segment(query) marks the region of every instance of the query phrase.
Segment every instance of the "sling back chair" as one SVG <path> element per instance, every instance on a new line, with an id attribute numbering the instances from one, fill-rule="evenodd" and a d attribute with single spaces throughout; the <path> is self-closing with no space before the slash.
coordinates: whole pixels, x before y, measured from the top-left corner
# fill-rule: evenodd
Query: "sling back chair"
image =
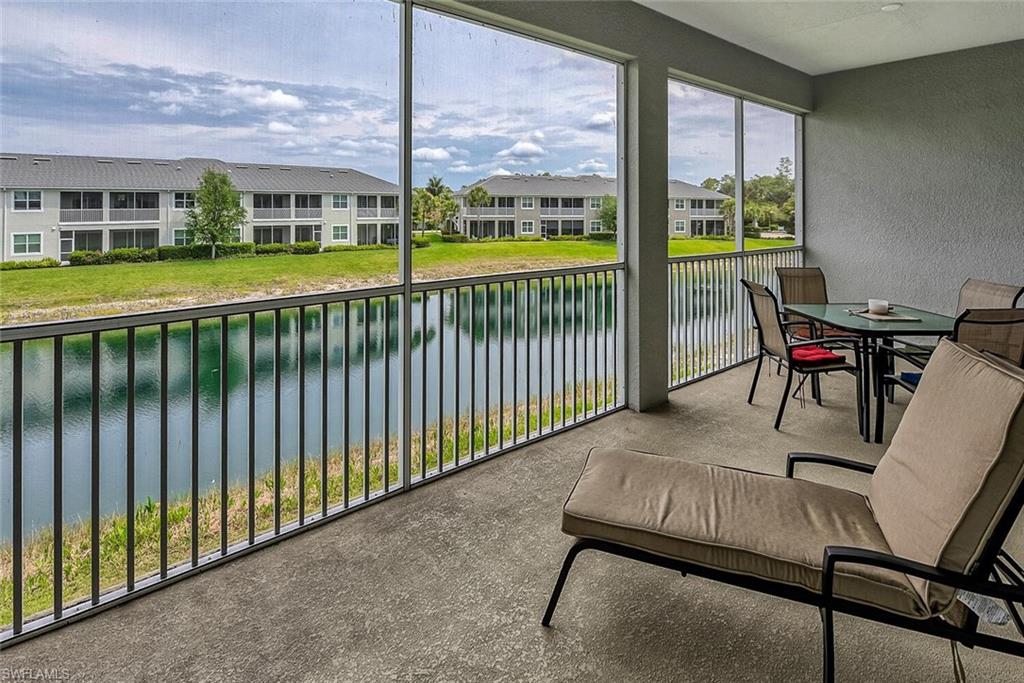
<path id="1" fill-rule="evenodd" d="M 838 612 L 947 639 L 954 642 L 1024 656 L 1024 625 L 1018 608 L 1024 604 L 1024 570 L 1002 547 L 1024 504 L 1024 370 L 995 357 L 943 339 L 933 357 L 889 447 L 877 466 L 834 456 L 791 452 L 784 477 L 617 449 L 593 448 L 563 508 L 562 531 L 577 539 L 566 555 L 541 624 L 548 626 L 573 561 L 582 550 L 593 549 L 812 605 L 820 609 L 823 626 L 823 681 L 835 680 L 833 613 Z M 871 474 L 867 495 L 792 477 L 797 463 L 817 463 Z M 979 618 L 966 604 L 987 599 L 997 606 L 1005 604 L 1018 635 L 1008 625 L 999 634 L 979 630 Z"/>
<path id="2" fill-rule="evenodd" d="M 965 309 L 956 319 L 951 339 L 977 350 L 997 355 L 1018 366 L 1024 366 L 1024 309 L 1010 308 Z M 885 398 L 891 389 L 900 387 L 914 394 L 923 369 L 928 361 L 927 356 L 884 345 L 885 350 L 894 357 L 901 358 L 919 371 L 900 372 L 890 371 L 880 376 L 881 387 L 876 387 L 876 400 L 875 417 L 876 441 L 881 441 L 884 420 Z"/>
<path id="3" fill-rule="evenodd" d="M 775 271 L 779 282 L 779 292 L 782 305 L 799 304 L 825 304 L 829 302 L 825 277 L 820 267 L 776 267 Z M 797 319 L 797 324 L 788 326 L 787 333 L 799 339 L 810 339 L 831 336 L 848 336 L 841 330 L 809 320 Z M 782 316 L 788 322 L 797 318 L 792 314 L 786 313 Z"/>
<path id="4" fill-rule="evenodd" d="M 954 315 L 958 318 L 969 309 L 1015 308 L 1024 296 L 1024 286 L 1003 284 L 972 278 L 968 278 L 959 290 L 956 310 Z M 928 357 L 934 350 L 934 345 L 921 344 L 900 339 L 904 354 L 918 356 L 922 362 L 926 362 Z M 890 344 L 883 347 L 884 351 L 892 352 L 894 347 Z"/>
<path id="5" fill-rule="evenodd" d="M 774 359 L 787 368 L 786 384 L 775 419 L 774 428 L 779 430 L 795 373 L 802 375 L 798 391 L 808 377 L 817 378 L 820 374 L 839 371 L 852 373 L 857 379 L 858 421 L 862 431 L 864 416 L 862 411 L 860 370 L 859 338 L 851 336 L 843 337 L 835 336 L 817 339 L 791 340 L 785 333 L 786 328 L 795 325 L 806 325 L 801 321 L 785 322 L 781 319 L 776 299 L 766 286 L 743 279 L 742 283 L 748 294 L 757 329 L 758 339 L 758 351 L 756 367 L 747 400 L 748 404 L 753 401 L 764 358 Z M 852 346 L 855 350 L 855 364 L 851 364 L 842 356 L 832 351 L 831 348 L 848 348 Z M 820 406 L 821 398 L 815 382 L 814 397 Z"/>

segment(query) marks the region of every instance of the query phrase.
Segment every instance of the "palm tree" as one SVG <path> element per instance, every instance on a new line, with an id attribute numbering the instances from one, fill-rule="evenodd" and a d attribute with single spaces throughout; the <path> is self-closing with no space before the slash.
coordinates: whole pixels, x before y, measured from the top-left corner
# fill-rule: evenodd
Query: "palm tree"
<path id="1" fill-rule="evenodd" d="M 429 179 L 425 189 L 429 194 L 435 197 L 440 196 L 450 189 L 445 184 L 442 178 L 438 176 L 433 176 Z"/>
<path id="2" fill-rule="evenodd" d="M 483 186 L 477 185 L 470 190 L 466 196 L 466 200 L 469 207 L 474 207 L 478 209 L 477 214 L 478 224 L 480 221 L 480 215 L 479 208 L 490 204 L 491 198 L 488 192 Z"/>

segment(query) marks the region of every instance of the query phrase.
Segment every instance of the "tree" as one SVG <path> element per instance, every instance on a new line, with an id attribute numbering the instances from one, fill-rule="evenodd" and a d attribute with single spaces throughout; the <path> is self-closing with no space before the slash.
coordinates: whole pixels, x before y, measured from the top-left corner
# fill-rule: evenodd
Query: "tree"
<path id="1" fill-rule="evenodd" d="M 239 195 L 228 175 L 208 168 L 203 172 L 195 197 L 194 207 L 187 210 L 185 221 L 188 239 L 194 243 L 211 245 L 211 258 L 216 258 L 216 244 L 229 242 L 233 238 L 235 229 L 244 223 L 247 211 L 240 204 Z"/>
<path id="2" fill-rule="evenodd" d="M 484 187 L 477 185 L 470 190 L 466 196 L 467 205 L 472 208 L 478 208 L 477 217 L 479 220 L 479 208 L 485 206 L 489 206 L 491 202 L 491 197 Z"/>
<path id="3" fill-rule="evenodd" d="M 617 228 L 617 200 L 615 196 L 609 195 L 604 195 L 602 199 L 601 208 L 599 214 L 603 230 L 615 232 Z"/>
<path id="4" fill-rule="evenodd" d="M 413 188 L 412 205 L 412 216 L 414 225 L 421 225 L 421 233 L 426 229 L 432 201 L 433 197 L 426 188 Z"/>
<path id="5" fill-rule="evenodd" d="M 446 192 L 451 192 L 450 188 L 447 187 L 440 176 L 432 176 L 428 181 L 425 189 L 427 193 L 434 197 L 440 196 Z"/>

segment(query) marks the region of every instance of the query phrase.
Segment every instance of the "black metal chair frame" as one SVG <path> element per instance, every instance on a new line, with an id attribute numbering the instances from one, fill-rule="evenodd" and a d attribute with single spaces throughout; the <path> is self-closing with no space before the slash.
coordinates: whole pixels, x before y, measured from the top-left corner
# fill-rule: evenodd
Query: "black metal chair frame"
<path id="1" fill-rule="evenodd" d="M 860 339 L 854 336 L 831 336 L 827 338 L 811 339 L 799 341 L 786 341 L 786 356 L 782 357 L 766 348 L 764 344 L 762 324 L 757 321 L 758 352 L 755 371 L 747 399 L 748 404 L 752 403 L 760 375 L 763 361 L 765 357 L 776 360 L 780 366 L 785 366 L 787 370 L 786 384 L 775 419 L 774 429 L 779 430 L 791 388 L 794 372 L 800 373 L 802 378 L 796 390 L 799 391 L 807 377 L 812 377 L 812 394 L 817 404 L 821 405 L 820 385 L 817 380 L 820 375 L 838 371 L 847 372 L 855 376 L 857 389 L 858 426 L 862 434 L 865 430 L 864 421 L 866 416 L 862 409 L 861 385 L 860 374 L 862 370 L 861 366 Z M 855 361 L 853 366 L 846 362 L 846 367 L 801 365 L 793 362 L 792 351 L 797 348 L 810 346 L 831 347 L 850 349 L 852 344 Z M 784 321 L 779 313 L 778 302 L 771 290 L 766 288 L 774 306 L 777 321 L 783 332 L 788 326 L 807 324 L 803 321 Z M 751 308 L 756 320 L 757 316 L 752 297 L 756 295 L 751 290 L 746 280 L 741 280 L 751 299 Z"/>
<path id="2" fill-rule="evenodd" d="M 1024 621 L 1016 605 L 1024 606 L 1024 569 L 1002 547 L 1009 532 L 1024 506 L 1024 485 L 1018 489 L 998 522 L 973 572 L 962 574 L 893 555 L 855 547 L 827 546 L 823 548 L 822 588 L 819 592 L 758 577 L 734 573 L 656 554 L 607 540 L 580 538 L 571 546 L 565 557 L 542 620 L 542 626 L 549 626 L 566 580 L 577 555 L 584 550 L 596 550 L 677 571 L 683 576 L 689 574 L 818 607 L 822 618 L 823 652 L 822 678 L 825 683 L 832 683 L 835 678 L 835 648 L 834 613 L 843 613 L 876 622 L 947 639 L 971 647 L 980 647 L 1024 658 L 1024 641 L 978 632 L 978 617 L 971 611 L 962 628 L 937 617 L 917 619 L 834 596 L 835 568 L 840 564 L 857 564 L 888 569 L 1004 602 L 1007 606 L 1017 631 L 1024 639 Z M 792 478 L 797 463 L 814 463 L 871 474 L 875 469 L 874 465 L 835 456 L 812 453 L 790 453 L 787 458 L 786 478 Z"/>
<path id="3" fill-rule="evenodd" d="M 897 386 L 901 387 L 910 393 L 915 393 L 917 386 L 904 380 L 898 375 L 894 373 L 894 358 L 901 358 L 920 370 L 924 369 L 930 356 L 912 351 L 908 352 L 904 349 L 897 348 L 891 343 L 879 345 L 879 349 L 886 354 L 887 373 L 879 373 L 875 388 L 876 407 L 875 411 L 876 441 L 881 443 L 882 437 L 882 426 L 884 419 L 884 405 L 887 398 L 891 404 L 894 400 L 892 389 Z M 967 322 L 973 325 L 997 325 L 1020 324 L 1019 320 L 967 320 L 972 310 L 968 309 L 959 314 L 954 323 L 954 328 L 950 338 L 954 341 L 959 340 L 959 331 L 962 323 Z M 1024 317 L 1024 308 L 1020 313 Z"/>

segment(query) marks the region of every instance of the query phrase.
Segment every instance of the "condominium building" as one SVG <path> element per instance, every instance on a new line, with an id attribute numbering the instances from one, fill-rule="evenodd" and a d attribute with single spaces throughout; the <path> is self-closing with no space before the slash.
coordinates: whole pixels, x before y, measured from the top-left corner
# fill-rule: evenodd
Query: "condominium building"
<path id="1" fill-rule="evenodd" d="M 464 187 L 455 193 L 459 206 L 459 230 L 472 237 L 540 236 L 581 235 L 602 230 L 601 210 L 604 197 L 617 195 L 616 178 L 596 175 L 564 176 L 534 175 L 495 175 Z M 667 228 L 670 235 L 691 236 L 724 234 L 727 227 L 721 204 L 729 196 L 672 178 L 668 191 Z M 490 200 L 483 206 L 470 206 L 469 192 L 477 186 L 486 189 Z"/>
<path id="2" fill-rule="evenodd" d="M 210 169 L 227 174 L 240 194 L 240 203 L 246 210 L 246 221 L 237 229 L 236 240 L 263 243 L 319 242 L 323 246 L 334 244 L 371 244 L 398 240 L 398 188 L 395 184 L 350 168 L 226 162 L 211 158 L 153 159 L 0 153 L 0 227 L 3 260 L 50 257 L 65 260 L 73 250 L 106 250 L 123 247 L 153 248 L 159 245 L 186 244 L 185 212 L 195 204 L 195 192 L 203 171 Z"/>

